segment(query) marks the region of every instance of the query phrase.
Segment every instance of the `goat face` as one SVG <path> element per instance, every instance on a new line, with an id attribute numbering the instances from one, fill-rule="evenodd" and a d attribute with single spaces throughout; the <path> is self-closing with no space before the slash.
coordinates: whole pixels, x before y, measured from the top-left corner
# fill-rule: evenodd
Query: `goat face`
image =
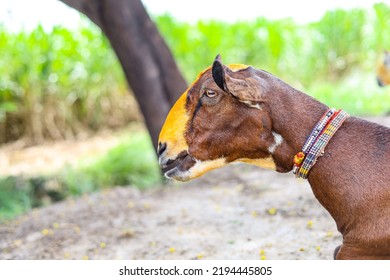
<path id="1" fill-rule="evenodd" d="M 385 51 L 382 59 L 378 66 L 377 71 L 377 79 L 378 85 L 382 87 L 390 84 L 390 53 L 389 51 Z"/>
<path id="2" fill-rule="evenodd" d="M 168 115 L 160 134 L 158 150 L 160 164 L 166 177 L 182 181 L 186 181 L 200 176 L 210 170 L 221 167 L 231 162 L 239 161 L 258 165 L 265 168 L 275 169 L 275 164 L 272 158 L 272 150 L 278 140 L 278 135 L 271 130 L 272 125 L 267 108 L 261 108 L 262 91 L 267 84 L 262 78 L 254 74 L 254 68 L 236 63 L 228 66 L 223 65 L 218 55 L 212 66 L 203 71 L 189 88 L 178 100 L 172 108 Z"/>

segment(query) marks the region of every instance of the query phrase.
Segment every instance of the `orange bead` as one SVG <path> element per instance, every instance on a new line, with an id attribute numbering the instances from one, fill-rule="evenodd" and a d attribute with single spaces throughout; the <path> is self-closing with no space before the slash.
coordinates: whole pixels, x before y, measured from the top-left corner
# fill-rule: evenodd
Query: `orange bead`
<path id="1" fill-rule="evenodd" d="M 303 161 L 305 157 L 305 154 L 302 152 L 298 152 L 294 157 L 293 161 L 294 163 L 294 164 L 298 165 L 302 164 Z"/>

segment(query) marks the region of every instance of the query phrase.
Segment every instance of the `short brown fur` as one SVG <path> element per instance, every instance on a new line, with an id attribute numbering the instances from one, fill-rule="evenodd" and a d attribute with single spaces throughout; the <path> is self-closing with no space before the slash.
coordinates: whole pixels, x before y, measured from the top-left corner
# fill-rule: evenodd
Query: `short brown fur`
<path id="1" fill-rule="evenodd" d="M 306 138 L 328 107 L 300 91 L 293 88 L 267 72 L 250 67 L 235 71 L 231 70 L 217 57 L 212 68 L 204 73 L 193 85 L 188 92 L 186 108 L 191 120 L 186 123 L 185 136 L 189 150 L 182 153 L 189 155 L 182 160 L 183 154 L 175 160 L 180 172 L 190 170 L 196 160 L 204 161 L 225 158 L 228 163 L 241 158 L 255 159 L 272 157 L 278 172 L 290 172 L 293 165 L 292 161 L 295 154 L 300 151 Z M 325 153 L 310 171 L 308 179 L 315 196 L 333 217 L 343 237 L 343 245 L 334 252 L 337 259 L 390 259 L 390 133 L 390 129 L 355 117 L 349 117 L 334 136 L 326 148 Z M 284 139 L 273 149 L 269 148 L 275 144 L 275 133 Z"/>

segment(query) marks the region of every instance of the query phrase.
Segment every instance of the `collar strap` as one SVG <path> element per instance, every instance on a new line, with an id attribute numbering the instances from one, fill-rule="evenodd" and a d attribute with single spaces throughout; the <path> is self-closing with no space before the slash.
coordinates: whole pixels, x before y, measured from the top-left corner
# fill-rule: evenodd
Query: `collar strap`
<path id="1" fill-rule="evenodd" d="M 338 110 L 331 108 L 324 114 L 320 120 L 316 125 L 307 139 L 303 146 L 302 151 L 297 153 L 294 157 L 294 161 L 293 172 L 297 178 L 307 179 L 309 171 L 315 164 L 318 158 L 323 155 L 325 148 L 330 140 L 343 123 L 349 116 L 346 112 L 342 110 Z"/>

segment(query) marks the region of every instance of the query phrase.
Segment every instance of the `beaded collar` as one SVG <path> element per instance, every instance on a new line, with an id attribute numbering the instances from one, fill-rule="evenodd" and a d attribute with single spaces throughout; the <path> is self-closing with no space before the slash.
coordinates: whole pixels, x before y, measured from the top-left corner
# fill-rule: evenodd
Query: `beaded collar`
<path id="1" fill-rule="evenodd" d="M 324 114 L 320 120 L 316 125 L 307 139 L 302 148 L 302 151 L 297 153 L 294 157 L 294 161 L 293 172 L 297 178 L 307 179 L 309 171 L 315 164 L 318 158 L 323 155 L 325 148 L 332 137 L 341 126 L 346 119 L 348 118 L 348 114 L 342 110 L 338 110 L 331 108 Z"/>

